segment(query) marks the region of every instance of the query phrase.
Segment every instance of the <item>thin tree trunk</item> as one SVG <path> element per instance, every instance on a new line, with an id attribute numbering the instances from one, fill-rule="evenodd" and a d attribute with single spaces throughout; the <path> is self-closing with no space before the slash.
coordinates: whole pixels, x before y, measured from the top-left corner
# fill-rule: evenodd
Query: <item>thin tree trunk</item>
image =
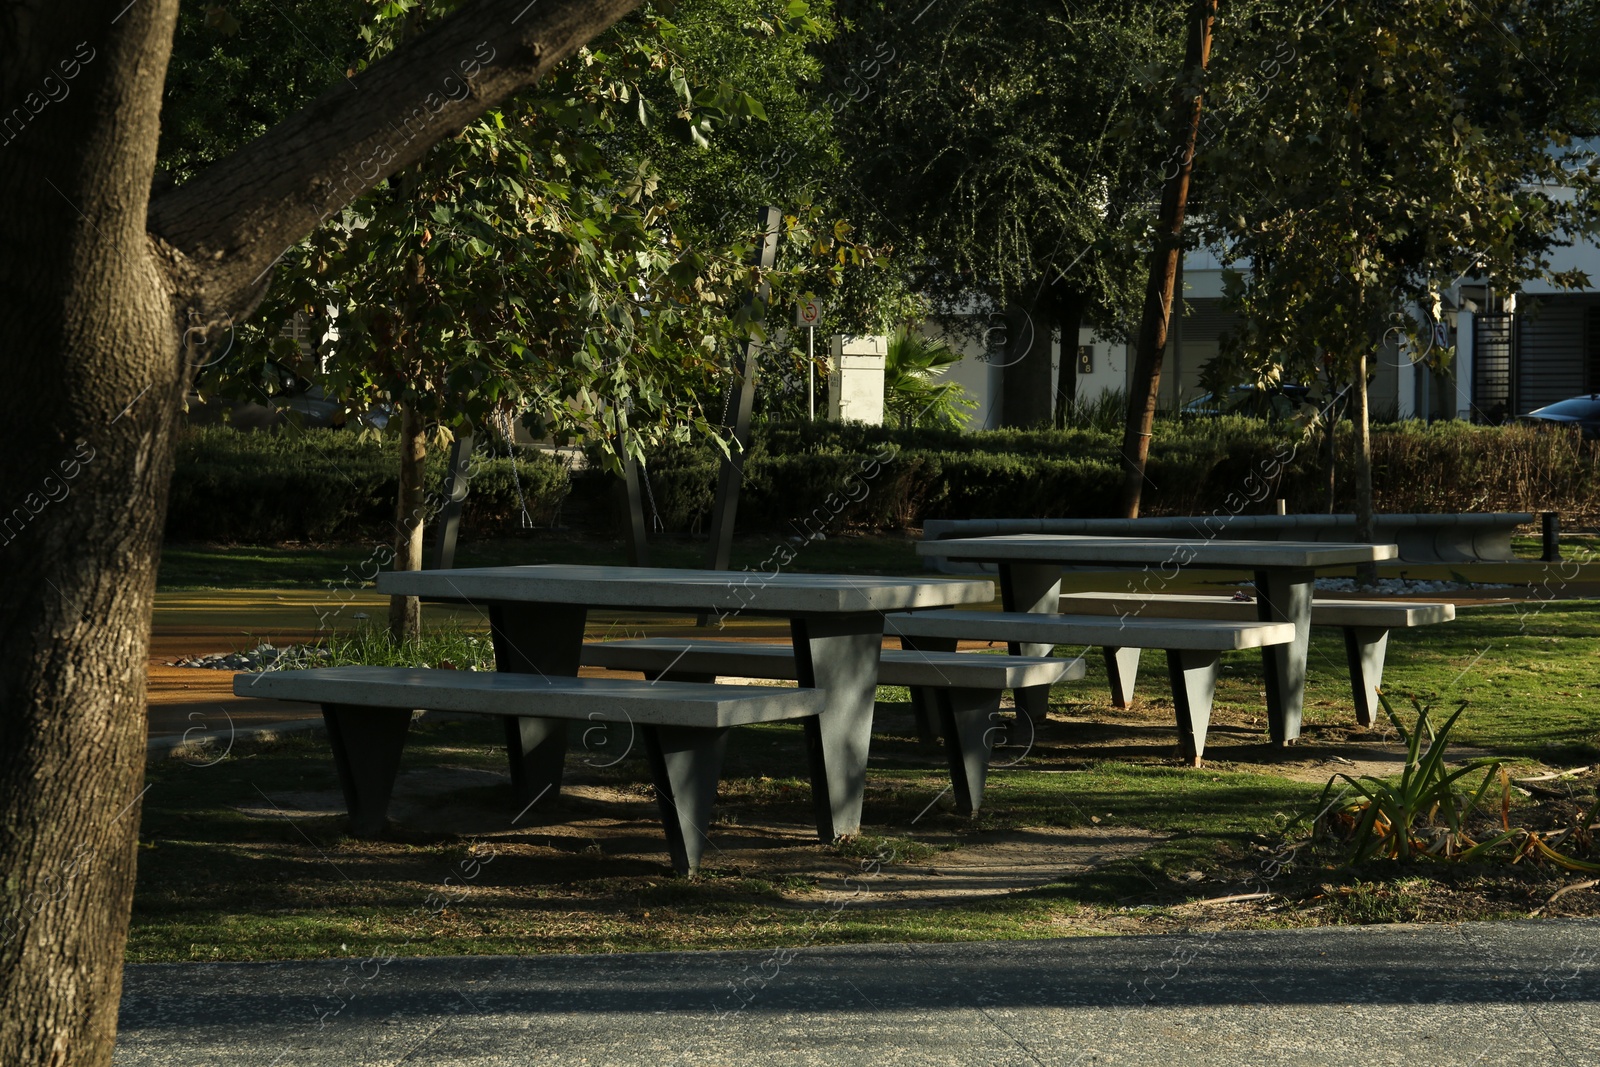
<path id="1" fill-rule="evenodd" d="M 1324 429 L 1326 468 L 1326 512 L 1331 515 L 1337 511 L 1337 448 L 1336 431 L 1338 422 L 1330 405 L 1330 412 Z"/>
<path id="2" fill-rule="evenodd" d="M 1138 518 L 1151 432 L 1158 403 L 1161 369 L 1181 248 L 1181 238 L 1203 98 L 1196 84 L 1208 62 L 1216 0 L 1192 0 L 1184 64 L 1174 102 L 1174 150 L 1168 161 L 1175 171 L 1166 179 L 1153 247 L 1135 359 L 1122 451 L 1124 474 L 1119 513 L 1126 518 Z"/>
<path id="3" fill-rule="evenodd" d="M 1367 382 L 1367 358 L 1364 349 L 1356 356 L 1353 383 L 1354 405 L 1353 418 L 1356 436 L 1355 462 L 1356 466 L 1356 539 L 1363 543 L 1375 543 L 1368 387 Z M 1357 565 L 1357 582 L 1364 587 L 1376 586 L 1377 568 L 1375 562 Z"/>
<path id="4" fill-rule="evenodd" d="M 1051 426 L 1054 418 L 1051 346 L 1053 323 L 1048 295 L 1041 290 L 1030 302 L 1014 302 L 1007 311 L 1007 343 L 1003 379 L 1001 424 L 1006 427 L 1033 429 Z"/>
<path id="5" fill-rule="evenodd" d="M 396 503 L 395 559 L 393 569 L 397 571 L 413 571 L 422 569 L 425 495 L 424 477 L 426 448 L 424 420 L 413 404 L 405 402 L 400 405 L 400 470 Z M 420 600 L 413 596 L 393 595 L 391 599 L 389 618 L 390 634 L 397 641 L 415 641 L 421 634 Z"/>
<path id="6" fill-rule="evenodd" d="M 1076 289 L 1057 290 L 1054 315 L 1056 326 L 1059 331 L 1061 352 L 1057 388 L 1055 425 L 1059 428 L 1065 425 L 1066 418 L 1077 405 L 1079 389 L 1077 374 L 1078 340 L 1084 314 L 1089 302 L 1088 294 Z"/>

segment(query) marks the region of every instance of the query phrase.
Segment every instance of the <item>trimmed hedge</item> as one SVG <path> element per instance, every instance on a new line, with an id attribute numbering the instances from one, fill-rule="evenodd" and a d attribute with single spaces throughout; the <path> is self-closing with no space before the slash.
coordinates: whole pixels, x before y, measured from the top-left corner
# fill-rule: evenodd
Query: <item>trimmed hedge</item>
<path id="1" fill-rule="evenodd" d="M 345 430 L 301 429 L 247 433 L 224 427 L 188 428 L 179 443 L 166 529 L 167 539 L 174 542 L 331 541 L 392 536 L 399 457 L 396 440 Z M 519 521 L 520 511 L 509 458 L 478 456 L 463 520 L 477 528 Z M 523 497 L 536 525 L 550 526 L 569 493 L 570 479 L 565 463 L 545 453 L 523 453 L 517 461 Z M 430 506 L 440 499 L 449 449 L 431 449 L 426 463 Z"/>
<path id="2" fill-rule="evenodd" d="M 1114 514 L 1120 486 L 1119 437 L 1094 430 L 955 432 L 799 422 L 769 426 L 758 433 L 746 461 L 739 515 L 740 530 L 785 533 L 822 529 L 898 530 L 930 518 L 1103 516 Z M 247 434 L 217 428 L 189 430 L 180 446 L 167 531 L 173 541 L 334 540 L 389 535 L 398 456 L 393 442 L 345 431 L 299 431 Z M 1376 504 L 1380 512 L 1560 511 L 1568 526 L 1600 523 L 1600 448 L 1569 430 L 1524 426 L 1484 427 L 1445 422 L 1426 429 L 1413 423 L 1379 429 L 1373 435 Z M 1262 513 L 1281 495 L 1294 513 L 1326 511 L 1326 443 L 1316 434 L 1304 440 L 1290 428 L 1237 418 L 1188 423 L 1158 422 L 1147 470 L 1144 514 Z M 559 457 L 524 451 L 516 462 L 531 523 L 621 530 L 615 479 L 597 469 L 569 473 Z M 672 445 L 653 452 L 646 469 L 644 506 L 671 532 L 703 533 L 712 510 L 720 453 L 709 445 Z M 480 455 L 465 510 L 469 533 L 512 532 L 523 527 L 509 459 Z M 1338 430 L 1337 510 L 1353 510 L 1353 433 L 1347 423 Z M 429 456 L 429 484 L 438 492 L 448 452 L 435 448 Z M 1264 476 L 1280 469 L 1282 475 L 1270 486 Z"/>

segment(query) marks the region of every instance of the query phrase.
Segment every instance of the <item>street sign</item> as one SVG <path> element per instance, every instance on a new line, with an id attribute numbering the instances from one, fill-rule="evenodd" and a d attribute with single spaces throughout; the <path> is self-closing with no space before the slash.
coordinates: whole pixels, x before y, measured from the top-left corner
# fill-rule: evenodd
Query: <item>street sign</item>
<path id="1" fill-rule="evenodd" d="M 795 326 L 813 328 L 818 325 L 822 316 L 822 309 L 819 301 L 814 298 L 801 297 L 796 304 L 795 321 Z"/>

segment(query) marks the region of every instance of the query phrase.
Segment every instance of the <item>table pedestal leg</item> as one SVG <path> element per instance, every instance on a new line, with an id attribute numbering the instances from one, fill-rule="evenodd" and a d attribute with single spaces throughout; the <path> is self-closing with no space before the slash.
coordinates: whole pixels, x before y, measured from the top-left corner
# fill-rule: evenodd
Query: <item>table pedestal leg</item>
<path id="1" fill-rule="evenodd" d="M 827 691 L 826 707 L 819 716 L 804 720 L 819 840 L 827 843 L 859 833 L 884 622 L 881 613 L 863 614 L 797 617 L 790 621 L 799 685 Z"/>
<path id="2" fill-rule="evenodd" d="M 580 662 L 586 607 L 578 605 L 523 603 L 493 604 L 489 610 L 497 671 L 575 678 Z M 519 802 L 535 805 L 559 797 L 567 745 L 567 720 L 517 717 L 504 719 L 511 781 Z"/>
<path id="3" fill-rule="evenodd" d="M 1061 571 L 1060 565 L 1040 564 L 1003 563 L 1000 569 L 1002 605 L 1005 611 L 1059 614 Z M 1014 699 L 1020 715 L 1025 713 L 1036 727 L 1047 718 L 1050 685 L 1043 685 L 1014 690 Z M 1050 643 L 1008 643 L 1009 654 L 1031 656 L 1050 656 L 1055 648 Z"/>
<path id="4" fill-rule="evenodd" d="M 1314 571 L 1300 568 L 1275 568 L 1257 571 L 1255 579 L 1259 617 L 1262 621 L 1294 623 L 1295 635 L 1291 644 L 1263 647 L 1263 660 L 1271 740 L 1278 745 L 1288 745 L 1300 736 L 1309 641 L 1311 605 L 1314 593 Z"/>

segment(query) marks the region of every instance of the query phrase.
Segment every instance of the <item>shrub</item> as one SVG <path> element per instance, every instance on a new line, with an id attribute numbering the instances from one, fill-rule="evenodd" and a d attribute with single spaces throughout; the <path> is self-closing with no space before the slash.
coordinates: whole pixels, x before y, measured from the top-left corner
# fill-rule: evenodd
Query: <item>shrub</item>
<path id="1" fill-rule="evenodd" d="M 895 530 L 932 518 L 1105 516 L 1115 514 L 1120 482 L 1120 433 L 1086 424 L 1066 429 L 964 432 L 797 421 L 758 428 L 747 456 L 738 520 L 740 531 L 795 533 L 803 528 Z M 391 528 L 397 459 L 392 442 L 347 431 L 300 431 L 249 434 L 216 427 L 188 431 L 180 447 L 167 533 L 172 540 L 324 540 L 385 535 Z M 1539 427 L 1407 423 L 1374 431 L 1375 501 L 1380 512 L 1561 511 L 1570 525 L 1600 523 L 1600 447 L 1572 433 Z M 1325 445 L 1317 433 L 1304 440 L 1289 426 L 1234 417 L 1191 421 L 1157 420 L 1141 510 L 1148 515 L 1265 512 L 1280 495 L 1295 513 L 1326 511 Z M 465 512 L 470 531 L 515 531 L 526 522 L 621 530 L 616 479 L 598 469 L 571 472 L 550 453 L 523 452 L 516 463 L 523 504 L 508 458 L 480 458 Z M 721 452 L 703 442 L 670 444 L 651 452 L 643 483 L 646 517 L 677 533 L 704 533 L 713 505 Z M 1337 428 L 1339 511 L 1353 511 L 1353 435 L 1347 425 Z M 1276 457 L 1288 457 L 1276 486 L 1248 491 Z M 441 486 L 447 453 L 436 448 L 429 457 L 430 486 Z M 889 454 L 866 479 L 862 471 Z"/>
<path id="2" fill-rule="evenodd" d="M 389 536 L 393 528 L 398 455 L 394 441 L 346 430 L 284 428 L 276 432 L 244 433 L 225 427 L 187 429 L 179 443 L 166 531 L 170 541 L 322 541 Z M 465 508 L 467 521 L 476 525 L 517 522 L 522 510 L 508 457 L 480 457 Z M 523 453 L 516 462 L 523 502 L 536 525 L 550 525 L 568 493 L 570 478 L 564 463 L 544 453 Z M 426 466 L 430 491 L 441 495 L 449 450 L 432 449 Z"/>

